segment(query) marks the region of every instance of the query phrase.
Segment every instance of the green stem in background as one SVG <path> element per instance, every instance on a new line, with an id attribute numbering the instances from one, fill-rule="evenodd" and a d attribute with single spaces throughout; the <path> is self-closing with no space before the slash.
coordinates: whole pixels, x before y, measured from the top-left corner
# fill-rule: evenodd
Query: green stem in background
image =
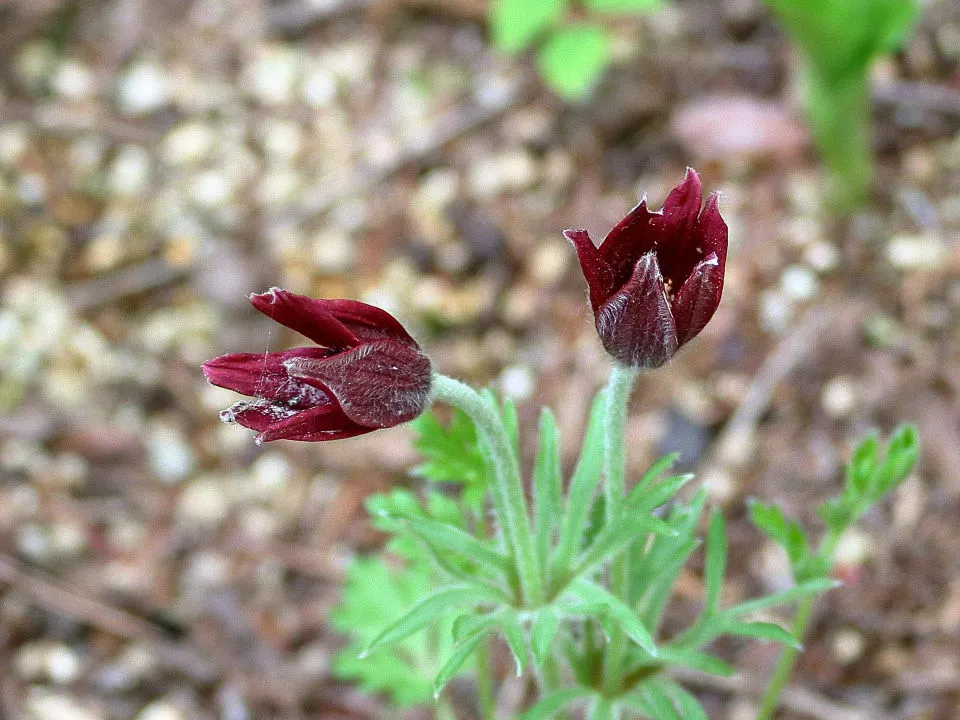
<path id="1" fill-rule="evenodd" d="M 490 454 L 494 474 L 492 490 L 498 497 L 494 504 L 499 524 L 509 539 L 517 569 L 523 603 L 528 607 L 537 608 L 544 602 L 543 576 L 531 528 L 528 508 L 518 462 L 500 416 L 473 388 L 455 379 L 435 373 L 432 386 L 432 399 L 445 402 L 465 412 L 473 421 L 484 446 Z"/>
<path id="2" fill-rule="evenodd" d="M 790 678 L 801 650 L 794 647 L 783 647 L 760 704 L 756 720 L 771 720 L 778 707 L 780 695 Z M 803 643 L 811 618 L 816 596 L 811 595 L 801 601 L 792 625 L 791 634 L 798 643 Z M 836 532 L 830 532 L 824 537 L 817 556 L 830 560 L 824 573 L 827 577 L 832 570 L 835 550 L 846 527 Z"/>
<path id="3" fill-rule="evenodd" d="M 780 695 L 790 678 L 797 659 L 801 651 L 794 647 L 783 647 L 761 703 L 755 720 L 771 720 L 778 707 Z M 791 631 L 793 636 L 797 641 L 801 641 L 805 635 L 810 621 L 815 600 L 814 595 L 804 599 L 800 604 Z"/>
<path id="4" fill-rule="evenodd" d="M 867 199 L 873 186 L 874 166 L 871 132 L 871 113 L 869 83 L 866 69 L 853 71 L 838 77 L 832 77 L 806 64 L 804 76 L 808 117 L 815 141 L 830 174 L 828 197 L 837 211 L 848 212 Z"/>
<path id="5" fill-rule="evenodd" d="M 489 640 L 484 640 L 478 646 L 475 652 L 476 660 L 476 683 L 480 716 L 481 720 L 494 720 L 496 707 L 490 661 Z"/>
<path id="6" fill-rule="evenodd" d="M 607 522 L 611 521 L 619 510 L 626 493 L 625 480 L 626 457 L 625 452 L 625 430 L 629 399 L 638 373 L 637 369 L 614 365 L 605 394 L 606 402 L 604 425 L 605 508 Z M 614 694 L 619 691 L 622 678 L 622 666 L 627 647 L 627 636 L 619 627 L 611 630 L 611 635 L 604 658 L 604 692 Z M 629 596 L 629 570 L 627 553 L 625 551 L 614 560 L 610 573 L 611 592 L 625 602 Z"/>

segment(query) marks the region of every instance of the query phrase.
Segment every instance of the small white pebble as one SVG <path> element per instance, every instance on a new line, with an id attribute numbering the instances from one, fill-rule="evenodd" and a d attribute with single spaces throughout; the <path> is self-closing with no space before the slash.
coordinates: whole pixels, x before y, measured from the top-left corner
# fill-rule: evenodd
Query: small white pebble
<path id="1" fill-rule="evenodd" d="M 117 94 L 118 103 L 121 111 L 128 115 L 144 115 L 157 110 L 165 105 L 169 98 L 169 82 L 163 68 L 153 62 L 142 62 L 135 65 L 120 79 Z"/>
<path id="2" fill-rule="evenodd" d="M 505 395 L 518 401 L 522 401 L 530 398 L 535 388 L 535 378 L 532 371 L 528 366 L 514 365 L 504 369 L 500 375 L 499 382 L 501 390 Z"/>
<path id="3" fill-rule="evenodd" d="M 781 288 L 786 296 L 796 301 L 801 302 L 809 300 L 816 296 L 819 289 L 819 282 L 815 274 L 809 269 L 800 265 L 792 265 L 785 269 L 781 276 Z"/>
<path id="4" fill-rule="evenodd" d="M 206 527 L 214 527 L 220 524 L 226 517 L 229 510 L 222 483 L 214 478 L 202 478 L 194 481 L 185 487 L 179 498 L 177 509 L 178 518 L 185 525 L 189 527 L 199 526 Z"/>
<path id="5" fill-rule="evenodd" d="M 312 252 L 313 260 L 316 270 L 321 273 L 334 275 L 349 271 L 353 267 L 355 260 L 355 245 L 351 237 L 346 233 L 333 228 L 323 229 L 312 241 Z"/>
<path id="6" fill-rule="evenodd" d="M 157 701 L 147 706 L 136 716 L 136 720 L 185 720 L 185 716 L 181 712 L 175 705 L 167 701 Z"/>
<path id="7" fill-rule="evenodd" d="M 251 93 L 264 104 L 274 106 L 287 104 L 291 101 L 299 70 L 299 59 L 297 53 L 289 47 L 277 45 L 261 48 L 247 69 L 248 83 Z"/>
<path id="8" fill-rule="evenodd" d="M 231 198 L 233 191 L 232 184 L 228 176 L 221 172 L 214 170 L 210 170 L 197 175 L 189 182 L 189 194 L 198 205 L 211 209 L 222 206 Z"/>
<path id="9" fill-rule="evenodd" d="M 177 429 L 171 426 L 158 425 L 150 430 L 147 439 L 147 445 L 151 468 L 160 481 L 170 484 L 177 483 L 190 475 L 193 471 L 195 463 L 194 453 L 183 434 Z"/>
<path id="10" fill-rule="evenodd" d="M 86 707 L 77 699 L 70 696 L 53 693 L 46 689 L 37 687 L 31 688 L 25 703 L 25 709 L 30 720 L 103 720 L 101 715 Z"/>
<path id="11" fill-rule="evenodd" d="M 762 328 L 770 333 L 779 334 L 787 329 L 793 316 L 793 304 L 785 294 L 776 290 L 769 289 L 762 292 L 760 298 L 760 320 Z"/>
<path id="12" fill-rule="evenodd" d="M 173 166 L 185 165 L 198 162 L 206 158 L 214 147 L 216 140 L 216 136 L 213 130 L 209 125 L 198 122 L 189 122 L 177 126 L 168 133 L 163 143 L 163 155 L 166 163 Z"/>
<path id="13" fill-rule="evenodd" d="M 145 148 L 135 145 L 125 145 L 119 152 L 111 167 L 109 178 L 109 187 L 113 193 L 123 196 L 132 196 L 140 194 L 146 189 L 151 173 L 151 155 Z"/>
<path id="14" fill-rule="evenodd" d="M 25 125 L 18 123 L 8 123 L 0 126 L 0 163 L 7 165 L 14 165 L 28 146 L 28 133 Z"/>
<path id="15" fill-rule="evenodd" d="M 836 269 L 840 260 L 840 254 L 836 246 L 832 243 L 825 240 L 821 240 L 813 243 L 807 247 L 804 253 L 804 261 L 815 270 L 822 273 L 827 273 Z"/>
<path id="16" fill-rule="evenodd" d="M 79 677 L 81 666 L 80 660 L 76 652 L 71 648 L 65 645 L 57 645 L 49 650 L 47 658 L 47 674 L 54 683 L 63 685 L 71 683 Z"/>
<path id="17" fill-rule="evenodd" d="M 843 535 L 838 543 L 835 554 L 835 558 L 837 566 L 859 567 L 872 556 L 873 548 L 872 537 L 853 527 Z"/>
<path id="18" fill-rule="evenodd" d="M 841 375 L 833 378 L 826 382 L 821 393 L 821 404 L 827 415 L 834 419 L 842 419 L 848 417 L 854 411 L 857 400 L 857 391 L 854 379 L 846 375 Z"/>
<path id="19" fill-rule="evenodd" d="M 835 633 L 831 643 L 834 656 L 842 665 L 848 665 L 860 659 L 866 647 L 866 640 L 862 633 L 852 628 L 844 628 L 839 630 Z"/>
<path id="20" fill-rule="evenodd" d="M 887 258 L 894 267 L 904 270 L 933 270 L 940 267 L 947 255 L 947 248 L 942 239 L 935 232 L 915 235 L 900 234 L 890 239 L 887 244 Z"/>
<path id="21" fill-rule="evenodd" d="M 71 100 L 79 100 L 89 97 L 95 89 L 94 75 L 86 66 L 77 61 L 67 59 L 61 63 L 52 79 L 53 90 L 62 97 Z"/>

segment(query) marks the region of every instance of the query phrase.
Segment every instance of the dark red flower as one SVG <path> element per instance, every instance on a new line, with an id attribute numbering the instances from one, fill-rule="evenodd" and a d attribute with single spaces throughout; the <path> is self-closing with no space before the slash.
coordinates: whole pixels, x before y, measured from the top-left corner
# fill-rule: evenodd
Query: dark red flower
<path id="1" fill-rule="evenodd" d="M 656 368 L 667 362 L 680 347 L 695 337 L 711 318 L 719 304 L 723 286 L 728 234 L 727 226 L 719 214 L 717 193 L 712 194 L 701 212 L 702 198 L 700 177 L 689 167 L 684 178 L 669 194 L 660 213 L 648 211 L 646 198 L 613 228 L 598 248 L 593 243 L 586 230 L 568 230 L 563 233 L 574 245 L 587 282 L 597 330 L 607 352 L 622 364 L 638 368 Z"/>
<path id="2" fill-rule="evenodd" d="M 345 438 L 400 424 L 418 416 L 428 405 L 432 374 L 430 361 L 400 323 L 385 311 L 358 301 L 313 299 L 274 288 L 265 293 L 251 295 L 250 300 L 254 307 L 274 320 L 313 340 L 319 347 L 298 348 L 282 352 L 228 354 L 203 363 L 203 372 L 210 383 L 256 399 L 239 402 L 221 413 L 221 419 L 258 431 L 257 444 L 278 439 L 321 441 Z"/>

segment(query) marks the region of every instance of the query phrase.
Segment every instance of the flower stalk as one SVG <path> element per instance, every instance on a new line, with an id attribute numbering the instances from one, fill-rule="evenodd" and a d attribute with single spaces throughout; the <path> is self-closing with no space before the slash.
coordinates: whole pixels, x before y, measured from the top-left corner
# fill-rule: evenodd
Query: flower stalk
<path id="1" fill-rule="evenodd" d="M 625 429 L 630 395 L 639 373 L 637 369 L 615 364 L 612 370 L 605 396 L 606 400 L 604 427 L 605 512 L 608 523 L 612 522 L 622 503 L 626 493 L 625 480 Z M 627 646 L 627 638 L 622 629 L 617 628 L 611 635 L 604 659 L 604 690 L 609 694 L 616 693 L 621 683 L 623 661 Z M 610 572 L 611 589 L 616 596 L 622 598 L 629 597 L 628 547 L 612 564 Z"/>
<path id="2" fill-rule="evenodd" d="M 519 464 L 501 419 L 492 407 L 471 387 L 453 378 L 435 373 L 432 385 L 432 399 L 450 404 L 466 413 L 473 421 L 490 458 L 494 473 L 492 488 L 494 495 L 494 507 L 499 524 L 506 534 L 515 560 L 522 602 L 527 607 L 539 607 L 544 599 L 542 571 L 534 542 Z"/>

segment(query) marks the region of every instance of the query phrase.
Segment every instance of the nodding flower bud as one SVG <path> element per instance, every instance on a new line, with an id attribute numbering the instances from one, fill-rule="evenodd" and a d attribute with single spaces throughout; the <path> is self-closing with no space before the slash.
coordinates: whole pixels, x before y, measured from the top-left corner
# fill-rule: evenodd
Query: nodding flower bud
<path id="1" fill-rule="evenodd" d="M 599 247 L 595 246 L 586 230 L 568 230 L 563 233 L 574 245 L 587 283 L 597 330 L 606 351 L 624 366 L 646 369 L 660 367 L 705 327 L 719 305 L 723 287 L 728 237 L 727 227 L 719 213 L 717 193 L 712 194 L 703 209 L 700 177 L 689 167 L 684 178 L 669 194 L 660 213 L 648 211 L 645 198 L 610 231 Z"/>
<path id="2" fill-rule="evenodd" d="M 346 438 L 401 424 L 418 416 L 428 406 L 432 376 L 431 363 L 400 323 L 385 311 L 358 301 L 313 299 L 274 288 L 265 293 L 251 295 L 250 300 L 257 310 L 317 343 L 316 347 L 298 348 L 281 352 L 228 354 L 203 363 L 203 372 L 210 383 L 255 398 L 237 403 L 221 413 L 221 419 L 258 431 L 257 444 L 278 439 L 322 441 Z"/>

